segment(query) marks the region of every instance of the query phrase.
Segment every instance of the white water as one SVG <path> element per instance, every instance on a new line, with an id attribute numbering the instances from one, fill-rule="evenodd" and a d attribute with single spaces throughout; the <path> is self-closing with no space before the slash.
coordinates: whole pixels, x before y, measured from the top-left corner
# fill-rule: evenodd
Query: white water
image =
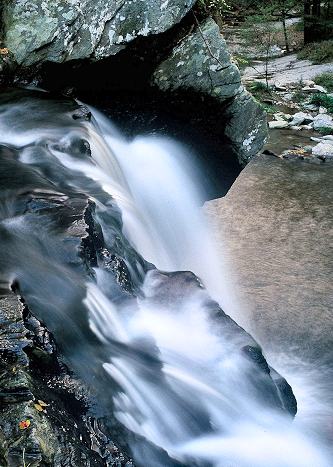
<path id="1" fill-rule="evenodd" d="M 153 341 L 163 362 L 162 373 L 168 387 L 160 387 L 148 373 L 143 379 L 137 368 L 137 360 L 119 355 L 104 364 L 104 368 L 123 390 L 114 397 L 118 418 L 127 428 L 166 450 L 173 458 L 186 462 L 190 459 L 208 461 L 215 466 L 256 467 L 322 467 L 330 465 L 325 449 L 312 433 L 311 440 L 306 434 L 306 426 L 301 423 L 291 424 L 289 419 L 258 406 L 242 376 L 244 361 L 240 361 L 232 352 L 233 343 L 214 333 L 202 304 L 204 292 L 193 293 L 176 312 L 171 306 L 149 301 L 150 292 L 159 280 L 151 272 L 146 279 L 144 290 L 146 298 L 139 301 L 138 308 L 117 310 L 97 286 L 89 285 L 86 303 L 91 313 L 91 325 L 101 340 L 107 340 L 107 336 L 130 347 L 143 340 Z M 203 195 L 200 191 L 200 184 L 190 163 L 190 156 L 183 147 L 168 139 L 160 137 L 138 137 L 129 142 L 123 139 L 104 117 L 95 111 L 94 116 L 111 151 L 98 153 L 94 158 L 105 171 L 111 153 L 120 166 L 128 187 L 127 195 L 118 201 L 121 207 L 125 233 L 140 254 L 164 271 L 191 270 L 199 276 L 211 294 L 221 302 L 226 312 L 232 313 L 232 304 L 223 279 L 222 261 L 217 256 L 215 247 L 200 208 Z M 208 414 L 214 433 L 206 434 L 193 432 L 186 416 L 186 401 L 190 401 Z M 149 453 L 141 462 L 149 464 Z"/>
<path id="2" fill-rule="evenodd" d="M 309 437 L 305 423 L 291 423 L 290 419 L 259 404 L 250 380 L 245 377 L 249 368 L 236 350 L 243 344 L 237 338 L 221 334 L 216 323 L 212 323 L 206 306 L 207 294 L 202 287 L 195 288 L 181 301 L 164 301 L 157 292 L 167 277 L 157 272 L 149 272 L 144 283 L 142 298 L 121 306 L 112 302 L 105 292 L 107 279 L 102 270 L 96 269 L 96 283 L 87 284 L 86 306 L 89 311 L 90 327 L 102 343 L 112 347 L 109 360 L 100 363 L 108 375 L 118 384 L 119 390 L 109 389 L 118 420 L 128 429 L 167 451 L 171 457 L 192 466 L 208 462 L 215 467 L 328 467 L 332 464 L 320 442 L 313 433 Z M 192 270 L 197 274 L 213 296 L 224 299 L 222 304 L 226 312 L 232 314 L 232 302 L 226 290 L 224 276 L 200 208 L 202 198 L 196 173 L 189 162 L 190 156 L 182 146 L 165 138 L 155 137 L 140 137 L 127 142 L 101 114 L 93 112 L 100 131 L 87 122 L 84 129 L 49 127 L 47 123 L 47 112 L 40 115 L 40 129 L 10 126 L 10 122 L 17 119 L 17 109 L 8 109 L 0 122 L 4 142 L 21 147 L 40 138 L 50 140 L 49 150 L 57 161 L 75 173 L 83 173 L 99 183 L 105 191 L 113 196 L 121 209 L 125 233 L 140 254 L 163 270 Z M 57 149 L 51 141 L 58 138 L 63 143 L 75 135 L 88 137 L 95 163 L 83 162 Z M 152 459 L 149 449 L 145 451 L 133 445 L 137 461 L 144 467 L 166 467 L 163 460 Z M 25 148 L 20 157 L 25 164 L 35 163 L 33 149 Z M 182 292 L 180 284 L 180 290 L 170 291 L 177 299 Z M 96 201 L 100 210 L 109 208 Z M 32 111 L 28 105 L 24 112 Z"/>

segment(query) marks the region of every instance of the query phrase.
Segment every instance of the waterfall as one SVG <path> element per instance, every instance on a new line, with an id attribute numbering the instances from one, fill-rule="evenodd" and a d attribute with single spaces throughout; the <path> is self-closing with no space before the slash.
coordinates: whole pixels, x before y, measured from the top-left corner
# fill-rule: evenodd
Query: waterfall
<path id="1" fill-rule="evenodd" d="M 190 152 L 175 140 L 160 136 L 140 136 L 127 141 L 102 114 L 91 108 L 94 121 L 76 122 L 71 117 L 71 107 L 66 103 L 31 97 L 27 94 L 17 101 L 0 103 L 0 142 L 14 152 L 11 162 L 25 174 L 29 191 L 53 197 L 51 202 L 60 204 L 74 193 L 78 196 L 83 193 L 96 205 L 94 215 L 109 251 L 116 244 L 140 292 L 131 296 L 117 290 L 100 261 L 96 262 L 93 276 L 88 281 L 79 269 L 64 265 L 60 252 L 64 245 L 52 241 L 56 236 L 55 225 L 34 224 L 25 212 L 19 211 L 10 195 L 1 206 L 1 234 L 8 244 L 5 254 L 1 253 L 0 272 L 8 281 L 17 279 L 29 305 L 34 306 L 63 337 L 63 345 L 80 372 L 100 391 L 101 401 L 109 400 L 116 418 L 133 435 L 129 440 L 136 464 L 147 467 L 179 465 L 226 467 L 325 467 L 331 465 L 324 446 L 300 424 L 295 424 L 285 411 L 279 410 L 275 388 L 267 373 L 261 373 L 239 352 L 240 348 L 254 345 L 249 336 L 228 324 L 224 333 L 218 323 L 218 306 L 210 297 L 217 299 L 229 314 L 232 305 L 224 279 L 224 273 L 200 207 L 204 199 L 198 169 L 192 166 Z M 88 313 L 88 328 L 99 343 L 87 338 L 88 331 L 81 329 L 82 311 Z M 92 153 L 83 156 L 75 146 L 82 140 L 88 141 Z M 263 403 L 257 392 L 267 386 L 267 403 Z M 143 267 L 140 257 L 159 268 Z M 17 199 L 22 194 L 18 178 L 16 190 Z M 103 371 L 103 381 L 98 381 L 98 371 Z"/>

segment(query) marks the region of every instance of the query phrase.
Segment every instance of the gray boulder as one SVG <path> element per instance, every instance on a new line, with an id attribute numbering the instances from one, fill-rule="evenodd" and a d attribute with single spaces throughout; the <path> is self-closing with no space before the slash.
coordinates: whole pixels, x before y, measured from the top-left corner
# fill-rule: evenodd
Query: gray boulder
<path id="1" fill-rule="evenodd" d="M 194 4 L 196 0 L 169 0 L 158 2 L 154 0 L 71 0 L 71 2 L 55 0 L 36 1 L 32 0 L 7 0 L 3 8 L 4 36 L 4 43 L 11 53 L 18 64 L 28 66 L 46 60 L 57 62 L 63 62 L 75 59 L 84 59 L 89 58 L 100 59 L 117 53 L 138 36 L 147 36 L 163 32 L 179 22 L 186 14 Z"/>
<path id="2" fill-rule="evenodd" d="M 313 155 L 331 158 L 333 158 L 333 142 L 330 142 L 329 140 L 326 142 L 320 142 L 315 146 L 313 147 L 312 152 Z"/>
<path id="3" fill-rule="evenodd" d="M 310 114 L 302 112 L 297 112 L 299 113 L 294 114 L 291 124 L 293 126 L 297 126 L 303 124 L 308 124 L 312 122 L 313 121 L 313 117 Z"/>
<path id="4" fill-rule="evenodd" d="M 333 130 L 333 118 L 327 114 L 320 114 L 316 116 L 313 121 L 313 127 L 316 131 L 317 130 L 321 128 L 332 128 Z"/>
<path id="5" fill-rule="evenodd" d="M 261 148 L 267 133 L 267 125 L 265 115 L 253 98 L 245 89 L 241 82 L 240 73 L 237 67 L 232 61 L 225 40 L 221 35 L 218 26 L 212 19 L 208 19 L 191 34 L 183 39 L 173 50 L 169 57 L 158 66 L 153 75 L 153 83 L 160 89 L 164 91 L 187 90 L 196 92 L 212 97 L 223 104 L 226 124 L 224 132 L 235 146 L 241 162 L 245 163 Z"/>

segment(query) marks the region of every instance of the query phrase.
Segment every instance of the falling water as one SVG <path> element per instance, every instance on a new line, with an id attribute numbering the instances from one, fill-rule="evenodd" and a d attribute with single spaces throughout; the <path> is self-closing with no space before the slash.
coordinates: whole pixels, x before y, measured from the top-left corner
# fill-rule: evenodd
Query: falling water
<path id="1" fill-rule="evenodd" d="M 284 412 L 274 408 L 275 400 L 262 404 L 258 396 L 253 366 L 237 352 L 241 346 L 252 344 L 243 334 L 223 333 L 216 321 L 211 301 L 204 287 L 216 298 L 224 297 L 223 307 L 229 312 L 227 292 L 223 286 L 223 271 L 199 208 L 205 196 L 200 191 L 198 172 L 191 164 L 191 156 L 185 148 L 168 138 L 155 136 L 139 137 L 127 142 L 105 117 L 93 110 L 94 122 L 74 123 L 64 103 L 26 97 L 17 103 L 5 102 L 0 107 L 0 124 L 1 142 L 19 151 L 19 162 L 29 169 L 34 169 L 30 184 L 39 182 L 34 191 L 52 192 L 53 199 L 59 204 L 67 192 L 86 193 L 96 205 L 95 216 L 102 230 L 106 245 L 112 245 L 120 235 L 116 230 L 121 218 L 126 251 L 133 256 L 127 264 L 140 289 L 138 296 L 121 300 L 110 285 L 110 277 L 99 264 L 95 268 L 94 279 L 86 283 L 79 274 L 60 264 L 58 257 L 60 246 L 52 243 L 52 226 L 45 226 L 47 235 L 38 232 L 25 216 L 16 214 L 9 199 L 5 203 L 1 215 L 1 226 L 8 234 L 8 249 L 1 259 L 1 273 L 8 281 L 17 278 L 28 303 L 40 311 L 46 322 L 53 330 L 62 326 L 65 318 L 68 326 L 63 333 L 63 346 L 88 380 L 98 366 L 115 385 L 102 387 L 101 399 L 112 401 L 113 412 L 120 423 L 138 437 L 132 437 L 131 447 L 138 465 L 165 467 L 177 462 L 192 466 L 283 467 L 323 467 L 331 465 L 320 442 L 313 436 L 310 440 L 303 425 L 295 426 Z M 83 304 L 88 312 L 89 328 L 98 339 L 102 350 L 97 352 L 80 327 L 81 313 L 74 311 L 69 319 L 66 314 L 74 302 L 79 311 Z M 71 143 L 81 139 L 88 140 L 93 157 L 78 157 Z M 156 265 L 162 272 L 148 268 L 148 272 L 132 251 L 132 247 L 146 260 Z M 170 275 L 165 271 L 194 271 L 200 280 L 189 273 Z M 51 188 L 45 186 L 45 176 L 52 180 Z M 42 291 L 35 292 L 36 282 Z M 264 379 L 259 385 L 271 384 Z"/>

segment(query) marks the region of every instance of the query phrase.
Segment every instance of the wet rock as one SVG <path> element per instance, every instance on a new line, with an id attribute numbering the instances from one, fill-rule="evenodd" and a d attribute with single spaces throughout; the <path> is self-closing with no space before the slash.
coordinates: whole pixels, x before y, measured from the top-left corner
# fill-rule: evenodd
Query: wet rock
<path id="1" fill-rule="evenodd" d="M 153 75 L 153 83 L 163 91 L 189 90 L 212 97 L 222 104 L 221 111 L 225 113 L 227 123 L 224 131 L 226 135 L 237 149 L 240 161 L 244 163 L 260 150 L 267 133 L 266 119 L 264 113 L 243 86 L 241 82 L 239 70 L 231 60 L 225 40 L 221 35 L 218 26 L 212 19 L 208 19 L 199 26 L 189 35 L 182 40 L 173 50 L 169 57 L 158 66 Z"/>
<path id="2" fill-rule="evenodd" d="M 72 118 L 75 120 L 81 120 L 90 121 L 92 115 L 88 107 L 84 106 L 80 106 L 72 115 Z"/>

